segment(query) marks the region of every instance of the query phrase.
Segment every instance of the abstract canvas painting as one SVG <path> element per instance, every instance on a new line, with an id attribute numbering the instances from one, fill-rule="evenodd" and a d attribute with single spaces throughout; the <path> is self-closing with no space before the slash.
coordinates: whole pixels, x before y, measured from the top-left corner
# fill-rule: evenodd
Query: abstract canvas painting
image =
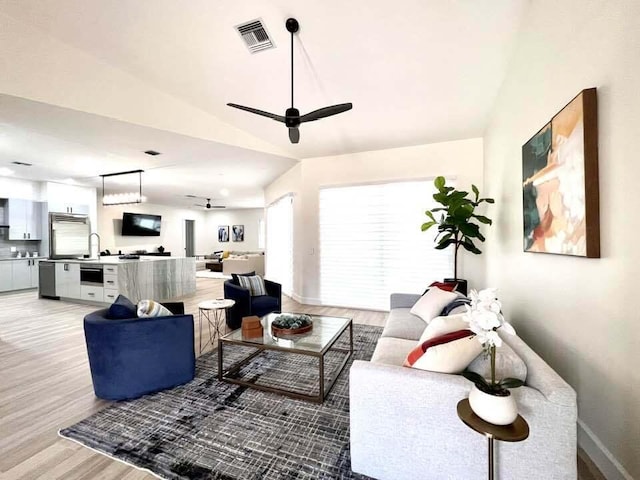
<path id="1" fill-rule="evenodd" d="M 524 239 L 524 251 L 570 255 L 594 258 L 600 258 L 597 126 L 597 111 L 596 88 L 585 89 L 557 114 L 522 147 L 522 172 Z"/>

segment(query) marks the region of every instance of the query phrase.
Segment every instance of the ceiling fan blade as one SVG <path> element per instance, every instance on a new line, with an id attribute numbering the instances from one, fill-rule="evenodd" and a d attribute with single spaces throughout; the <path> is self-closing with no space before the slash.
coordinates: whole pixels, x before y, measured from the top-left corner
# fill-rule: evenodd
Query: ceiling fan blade
<path id="1" fill-rule="evenodd" d="M 342 103 L 344 104 L 339 104 L 322 108 L 311 112 L 301 116 L 300 118 L 300 122 L 306 122 L 313 121 L 327 117 L 345 112 L 352 109 L 352 103 Z"/>
<path id="2" fill-rule="evenodd" d="M 200 204 L 194 204 L 194 206 L 201 207 L 206 207 L 206 205 Z"/>
<path id="3" fill-rule="evenodd" d="M 285 116 L 278 115 L 268 112 L 257 109 L 236 104 L 232 103 L 227 103 L 228 106 L 242 110 L 259 115 L 284 123 L 285 121 Z"/>
<path id="4" fill-rule="evenodd" d="M 288 129 L 289 131 L 289 138 L 291 142 L 291 143 L 296 144 L 299 142 L 300 136 L 299 130 L 297 127 L 293 127 Z"/>
<path id="5" fill-rule="evenodd" d="M 226 208 L 226 206 L 220 205 L 214 205 L 210 206 L 210 208 L 215 209 L 222 209 Z"/>

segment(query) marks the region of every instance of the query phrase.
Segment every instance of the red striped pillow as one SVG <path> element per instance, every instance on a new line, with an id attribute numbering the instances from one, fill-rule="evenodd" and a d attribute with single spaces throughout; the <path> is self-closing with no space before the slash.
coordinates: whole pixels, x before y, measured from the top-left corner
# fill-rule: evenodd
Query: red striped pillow
<path id="1" fill-rule="evenodd" d="M 403 366 L 419 369 L 443 373 L 461 373 L 482 351 L 482 345 L 478 342 L 473 333 L 469 330 L 459 330 L 454 332 L 448 333 L 418 344 L 408 355 Z"/>

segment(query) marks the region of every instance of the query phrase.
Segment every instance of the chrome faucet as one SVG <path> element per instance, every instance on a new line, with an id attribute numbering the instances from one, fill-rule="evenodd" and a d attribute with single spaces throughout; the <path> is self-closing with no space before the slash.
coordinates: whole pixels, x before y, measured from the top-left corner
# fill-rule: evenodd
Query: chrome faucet
<path id="1" fill-rule="evenodd" d="M 89 241 L 90 253 L 89 251 L 90 257 L 92 257 L 91 252 L 91 237 L 95 235 L 98 239 L 98 249 L 97 256 L 99 259 L 100 255 L 100 240 L 101 242 L 100 236 L 98 233 L 94 232 L 88 236 Z"/>

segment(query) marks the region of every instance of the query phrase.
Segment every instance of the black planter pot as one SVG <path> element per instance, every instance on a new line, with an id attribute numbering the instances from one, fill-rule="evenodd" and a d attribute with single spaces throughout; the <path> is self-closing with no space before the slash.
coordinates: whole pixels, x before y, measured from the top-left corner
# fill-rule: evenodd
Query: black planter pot
<path id="1" fill-rule="evenodd" d="M 463 279 L 446 278 L 442 281 L 445 283 L 456 283 L 457 285 L 456 291 L 460 292 L 461 293 L 466 296 L 468 291 L 468 287 L 467 280 Z"/>

